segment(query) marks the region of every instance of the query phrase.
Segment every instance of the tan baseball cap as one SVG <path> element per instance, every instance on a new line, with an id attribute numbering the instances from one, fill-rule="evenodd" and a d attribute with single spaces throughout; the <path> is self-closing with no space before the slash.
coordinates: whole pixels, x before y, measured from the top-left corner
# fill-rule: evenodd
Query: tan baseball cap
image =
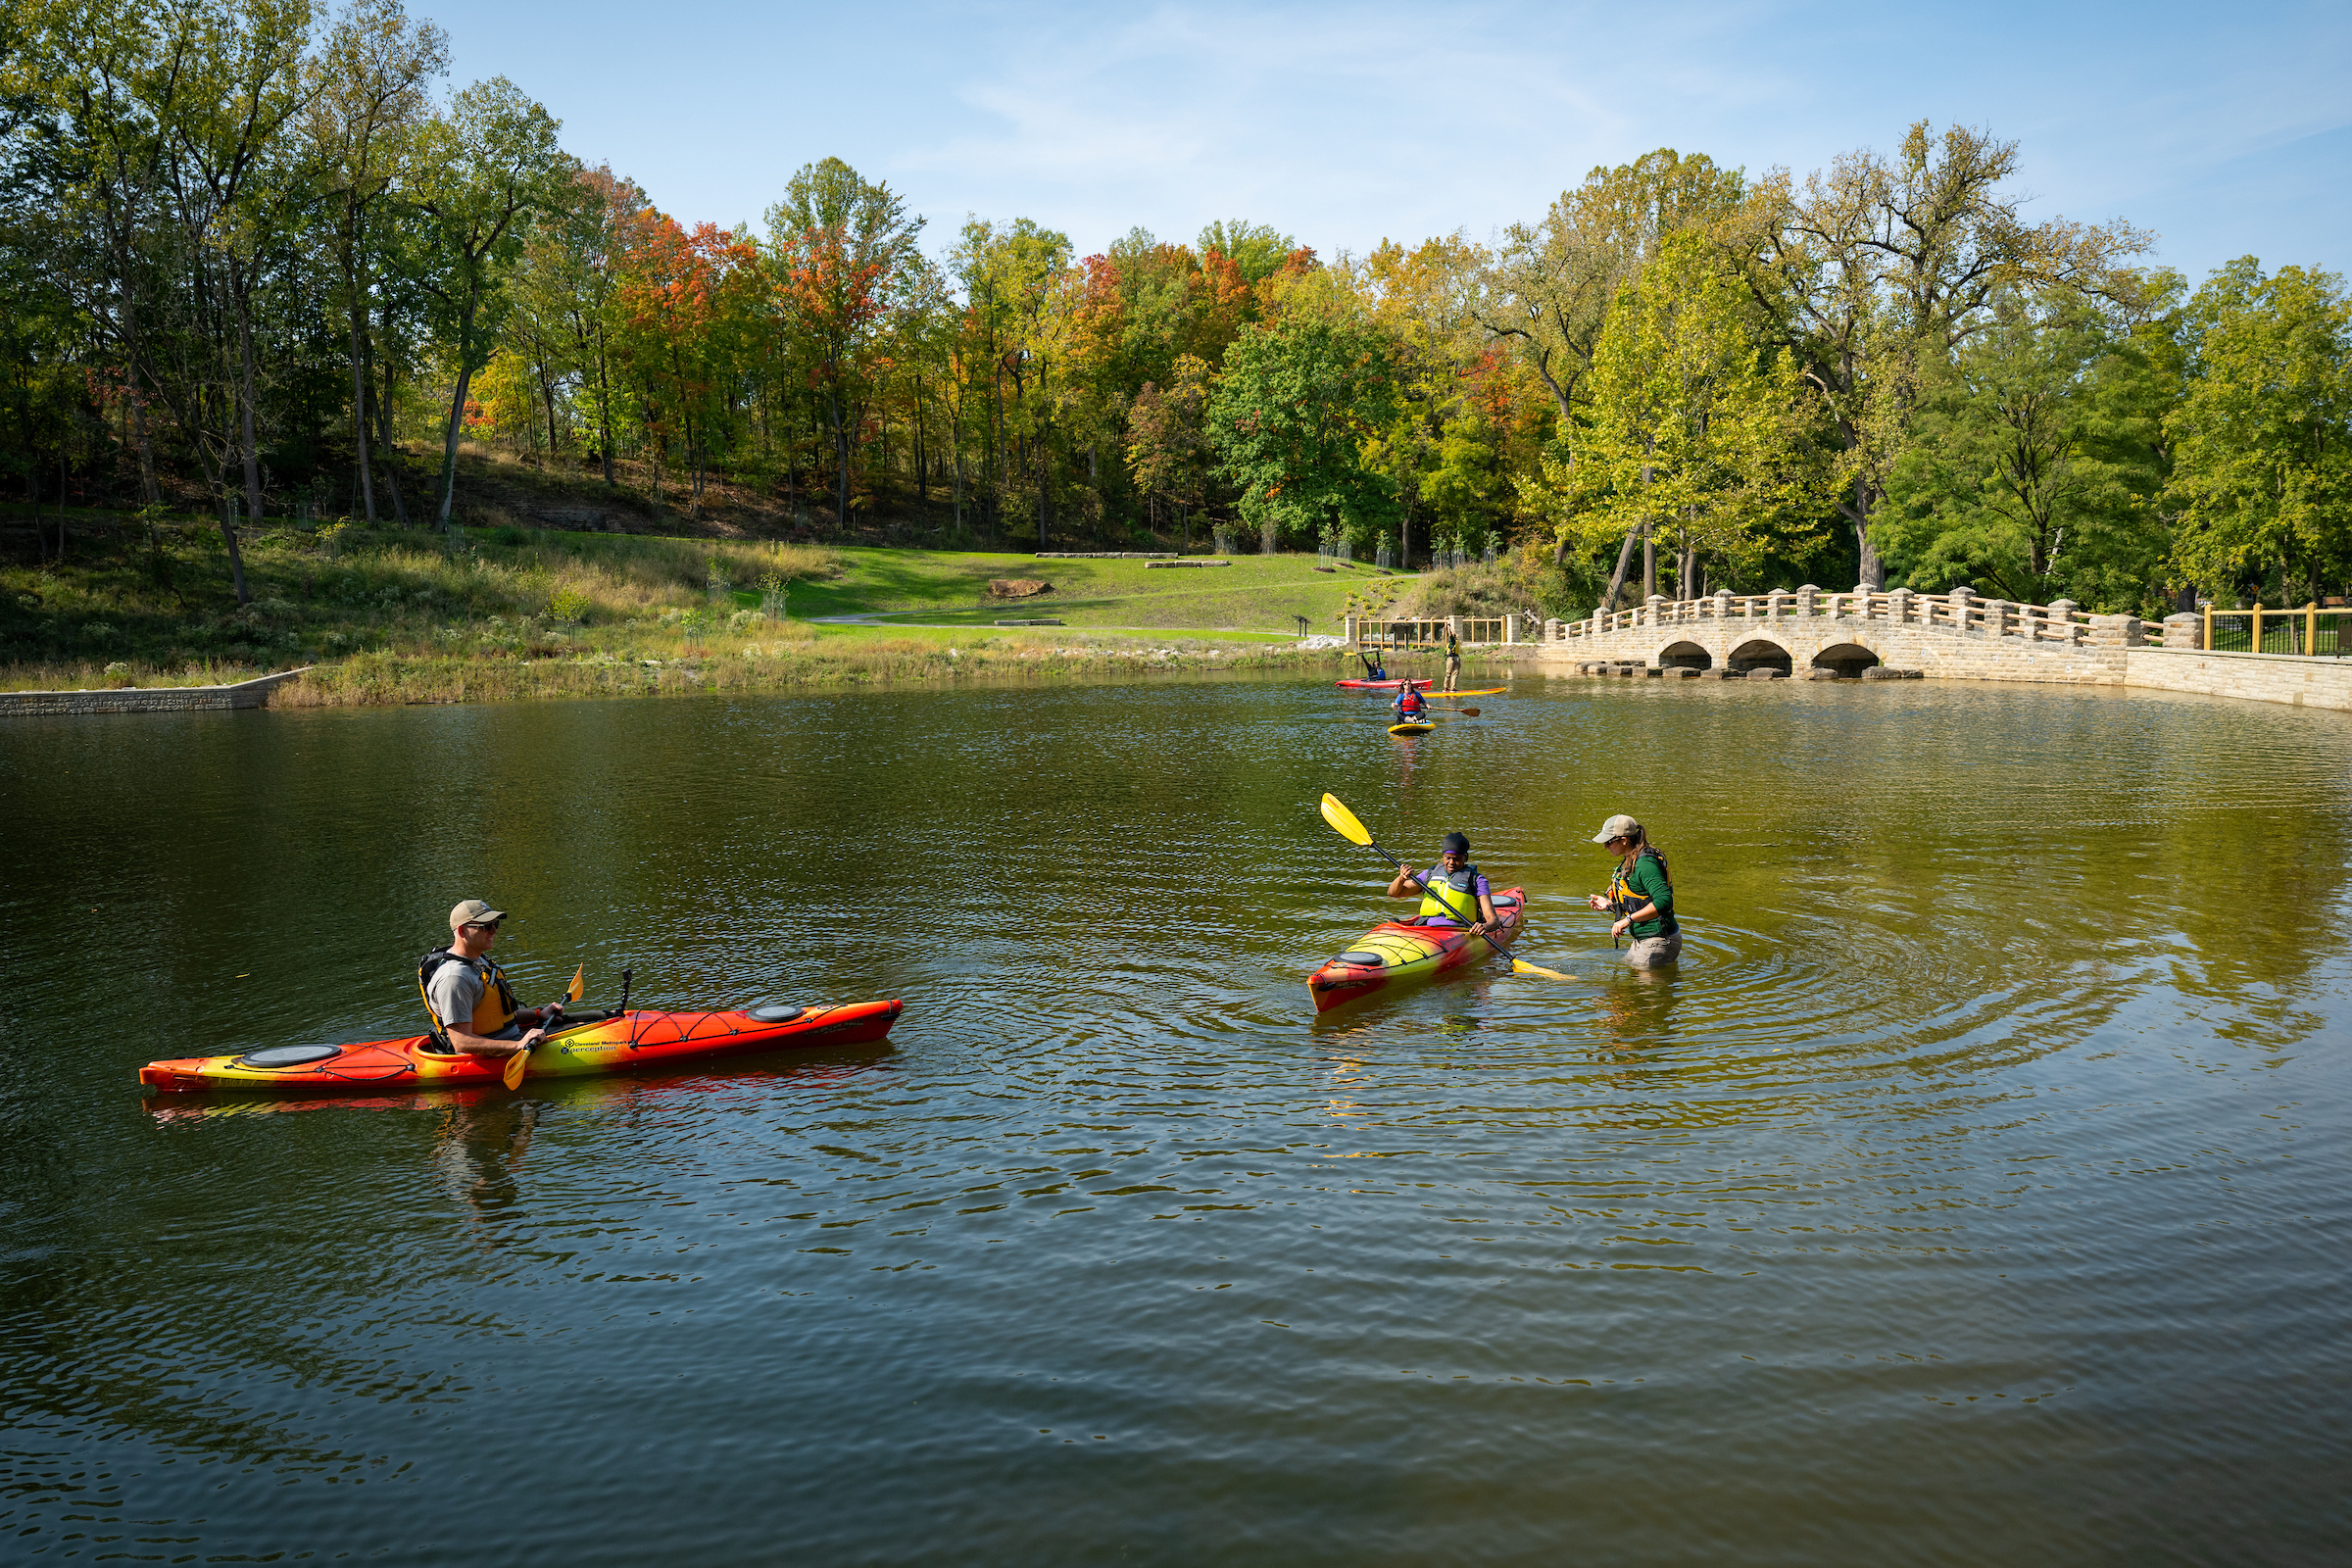
<path id="1" fill-rule="evenodd" d="M 494 908 L 487 902 L 477 899 L 470 899 L 457 904 L 450 912 L 449 921 L 453 933 L 465 926 L 472 924 L 487 924 L 504 918 L 506 912 Z"/>
<path id="2" fill-rule="evenodd" d="M 1640 823 L 1629 815 L 1617 814 L 1607 818 L 1592 842 L 1603 845 L 1616 838 L 1640 835 L 1642 831 Z"/>

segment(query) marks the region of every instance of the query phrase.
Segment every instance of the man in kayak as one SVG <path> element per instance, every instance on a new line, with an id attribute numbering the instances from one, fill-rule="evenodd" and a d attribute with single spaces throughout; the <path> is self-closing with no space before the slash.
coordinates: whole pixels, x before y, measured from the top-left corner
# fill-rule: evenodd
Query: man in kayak
<path id="1" fill-rule="evenodd" d="M 1589 896 L 1589 906 L 1616 914 L 1611 933 L 1632 938 L 1625 959 L 1637 969 L 1653 969 L 1677 962 L 1684 944 L 1673 908 L 1673 893 L 1666 858 L 1647 842 L 1644 828 L 1634 818 L 1622 814 L 1609 816 L 1593 839 L 1619 858 L 1605 894 Z"/>
<path id="2" fill-rule="evenodd" d="M 1366 679 L 1375 682 L 1384 682 L 1389 679 L 1385 671 L 1385 666 L 1374 657 L 1364 654 L 1359 650 L 1358 657 L 1366 668 Z"/>
<path id="3" fill-rule="evenodd" d="M 1415 925 L 1465 927 L 1474 935 L 1483 935 L 1497 922 L 1488 880 L 1469 859 L 1470 842 L 1457 830 L 1444 836 L 1441 862 L 1423 874 L 1401 864 L 1388 889 L 1389 898 L 1409 898 L 1416 889 L 1423 895 Z"/>
<path id="4" fill-rule="evenodd" d="M 500 1058 L 532 1049 L 561 1017 L 562 1002 L 533 1009 L 520 1008 L 502 968 L 489 956 L 505 914 L 478 899 L 460 902 L 450 912 L 451 944 L 427 954 L 419 962 L 418 983 L 428 1009 L 436 1051 Z"/>
<path id="5" fill-rule="evenodd" d="M 1397 713 L 1399 722 L 1420 722 L 1426 717 L 1428 704 L 1419 690 L 1409 684 L 1401 689 L 1392 705 Z"/>

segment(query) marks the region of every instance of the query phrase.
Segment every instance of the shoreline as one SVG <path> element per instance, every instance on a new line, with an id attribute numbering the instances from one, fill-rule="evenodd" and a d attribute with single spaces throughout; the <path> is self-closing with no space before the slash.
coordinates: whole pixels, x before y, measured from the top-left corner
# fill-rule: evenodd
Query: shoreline
<path id="1" fill-rule="evenodd" d="M 1052 641 L 1004 636 L 827 638 L 630 657 L 607 652 L 548 660 L 373 651 L 306 669 L 268 693 L 268 707 L 308 709 L 427 706 L 565 700 L 815 693 L 1066 682 L 1111 684 L 1171 677 L 1214 678 L 1230 674 L 1327 674 L 1345 663 L 1340 650 L 1276 643 L 1125 636 L 1109 639 L 1075 629 Z M 123 692 L 220 691 L 271 676 L 266 669 L 221 668 L 211 683 L 182 681 L 0 692 L 0 711 L 15 706 L 9 699 L 97 697 Z M 1490 663 L 1466 657 L 1465 665 Z"/>

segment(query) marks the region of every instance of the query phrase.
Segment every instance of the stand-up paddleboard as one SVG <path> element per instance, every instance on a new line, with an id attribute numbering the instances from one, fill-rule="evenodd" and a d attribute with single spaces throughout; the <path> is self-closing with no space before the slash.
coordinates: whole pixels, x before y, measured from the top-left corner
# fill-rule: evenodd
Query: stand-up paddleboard
<path id="1" fill-rule="evenodd" d="M 1428 700 L 1434 701 L 1503 694 L 1508 688 L 1488 688 L 1453 692 L 1428 691 L 1427 696 Z"/>
<path id="2" fill-rule="evenodd" d="M 1436 727 L 1432 721 L 1405 721 L 1389 726 L 1389 734 L 1403 736 L 1413 736 L 1428 733 Z"/>

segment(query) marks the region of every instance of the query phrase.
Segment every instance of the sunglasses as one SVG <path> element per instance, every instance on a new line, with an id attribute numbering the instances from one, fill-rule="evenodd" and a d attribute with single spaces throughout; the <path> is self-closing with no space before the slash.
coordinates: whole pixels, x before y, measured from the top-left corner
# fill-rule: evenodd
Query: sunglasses
<path id="1" fill-rule="evenodd" d="M 487 931 L 495 934 L 500 929 L 501 921 L 469 922 L 463 929 L 472 931 Z"/>

